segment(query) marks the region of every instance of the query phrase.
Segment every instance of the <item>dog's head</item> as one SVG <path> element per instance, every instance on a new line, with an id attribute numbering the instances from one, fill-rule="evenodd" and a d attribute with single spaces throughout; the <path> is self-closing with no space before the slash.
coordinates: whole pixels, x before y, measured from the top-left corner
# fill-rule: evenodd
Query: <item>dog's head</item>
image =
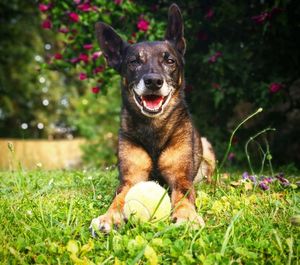
<path id="1" fill-rule="evenodd" d="M 169 7 L 168 22 L 164 41 L 146 42 L 142 42 L 131 45 L 123 41 L 113 28 L 106 24 L 101 22 L 96 24 L 96 33 L 98 41 L 108 64 L 120 73 L 123 79 L 123 87 L 127 102 L 136 110 L 149 117 L 155 117 L 163 113 L 169 106 L 173 96 L 181 89 L 183 81 L 183 57 L 185 50 L 185 42 L 183 34 L 183 23 L 180 10 L 177 5 L 173 4 Z"/>

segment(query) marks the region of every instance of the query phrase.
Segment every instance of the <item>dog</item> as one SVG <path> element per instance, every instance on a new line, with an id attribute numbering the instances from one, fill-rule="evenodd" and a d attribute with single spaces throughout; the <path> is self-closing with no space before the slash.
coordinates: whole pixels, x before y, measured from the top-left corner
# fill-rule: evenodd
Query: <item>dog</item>
<path id="1" fill-rule="evenodd" d="M 172 207 L 173 207 L 172 218 L 177 224 L 188 221 L 204 226 L 204 221 L 197 213 L 195 207 L 195 194 L 193 183 L 200 180 L 204 176 L 210 179 L 215 167 L 215 156 L 211 145 L 206 139 L 201 137 L 193 125 L 184 97 L 184 55 L 186 47 L 184 36 L 184 29 L 182 16 L 179 8 L 175 3 L 169 7 L 168 22 L 164 41 L 142 42 L 131 45 L 122 40 L 112 27 L 102 22 L 96 23 L 96 37 L 109 66 L 115 69 L 121 76 L 122 103 L 120 128 L 118 140 L 118 162 L 120 184 L 112 203 L 107 212 L 92 221 L 91 229 L 94 236 L 95 234 L 94 228 L 106 233 L 123 222 L 123 215 L 122 211 L 126 194 L 131 187 L 141 181 L 155 180 L 166 184 L 170 187 Z"/>

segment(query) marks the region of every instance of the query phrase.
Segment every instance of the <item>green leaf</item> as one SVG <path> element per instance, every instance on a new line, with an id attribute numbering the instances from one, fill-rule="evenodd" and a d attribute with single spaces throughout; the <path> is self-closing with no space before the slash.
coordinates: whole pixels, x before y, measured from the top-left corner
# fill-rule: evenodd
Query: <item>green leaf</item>
<path id="1" fill-rule="evenodd" d="M 144 255 L 148 261 L 150 265 L 157 265 L 158 263 L 158 259 L 157 255 L 155 251 L 151 246 L 147 245 L 144 252 Z"/>
<path id="2" fill-rule="evenodd" d="M 66 249 L 67 247 L 67 250 L 73 254 L 77 254 L 79 250 L 79 248 L 77 243 L 78 242 L 74 240 L 70 240 L 67 244 Z"/>
<path id="3" fill-rule="evenodd" d="M 236 249 L 235 247 L 235 252 L 240 255 L 245 257 L 249 259 L 257 259 L 257 254 L 253 252 L 249 251 L 245 248 L 241 247 L 237 247 Z"/>
<path id="4" fill-rule="evenodd" d="M 89 239 L 88 243 L 82 246 L 81 249 L 81 253 L 80 255 L 82 256 L 86 254 L 88 252 L 89 252 L 94 249 L 94 243 L 92 239 Z"/>

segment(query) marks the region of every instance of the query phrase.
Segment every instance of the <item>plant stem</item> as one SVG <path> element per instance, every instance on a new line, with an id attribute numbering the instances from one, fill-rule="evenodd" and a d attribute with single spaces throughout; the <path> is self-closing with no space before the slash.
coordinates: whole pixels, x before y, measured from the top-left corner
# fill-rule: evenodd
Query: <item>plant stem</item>
<path id="1" fill-rule="evenodd" d="M 250 119 L 252 118 L 259 113 L 263 111 L 262 107 L 261 109 L 260 107 L 258 110 L 249 116 L 245 119 L 235 128 L 230 137 L 229 143 L 228 144 L 227 149 L 224 156 L 219 168 L 220 171 L 222 167 L 223 167 L 225 163 L 229 153 L 232 145 L 232 141 L 235 134 L 240 127 Z"/>
<path id="2" fill-rule="evenodd" d="M 248 140 L 245 145 L 245 151 L 247 159 L 251 172 L 252 175 L 254 175 L 254 171 L 251 164 L 250 157 L 248 150 L 248 146 L 250 142 L 255 140 L 256 138 L 262 134 L 263 134 L 269 131 L 275 131 L 275 129 L 273 128 L 266 128 L 261 131 L 257 133 L 253 136 L 251 136 Z M 260 149 L 262 152 L 265 158 L 266 154 L 260 146 Z M 263 159 L 263 163 L 264 165 L 264 160 L 266 159 Z M 267 147 L 267 151 L 268 153 L 268 149 Z M 263 169 L 263 166 L 262 167 Z"/>

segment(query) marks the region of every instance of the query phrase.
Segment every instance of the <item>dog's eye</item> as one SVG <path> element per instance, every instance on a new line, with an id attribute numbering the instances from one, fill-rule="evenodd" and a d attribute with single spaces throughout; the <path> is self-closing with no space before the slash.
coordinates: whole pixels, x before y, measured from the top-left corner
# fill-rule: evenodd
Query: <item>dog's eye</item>
<path id="1" fill-rule="evenodd" d="M 170 65 L 174 64 L 175 62 L 174 58 L 173 60 L 172 58 L 168 52 L 165 52 L 163 55 L 165 63 L 169 64 Z"/>
<path id="2" fill-rule="evenodd" d="M 134 66 L 138 66 L 136 65 L 140 64 L 140 60 L 137 59 L 137 58 L 133 58 L 128 61 L 129 65 Z"/>
<path id="3" fill-rule="evenodd" d="M 166 60 L 167 64 L 174 64 L 175 62 L 176 61 L 170 58 L 167 58 Z"/>
<path id="4" fill-rule="evenodd" d="M 134 59 L 129 61 L 130 64 L 134 64 L 138 63 L 138 60 Z"/>

